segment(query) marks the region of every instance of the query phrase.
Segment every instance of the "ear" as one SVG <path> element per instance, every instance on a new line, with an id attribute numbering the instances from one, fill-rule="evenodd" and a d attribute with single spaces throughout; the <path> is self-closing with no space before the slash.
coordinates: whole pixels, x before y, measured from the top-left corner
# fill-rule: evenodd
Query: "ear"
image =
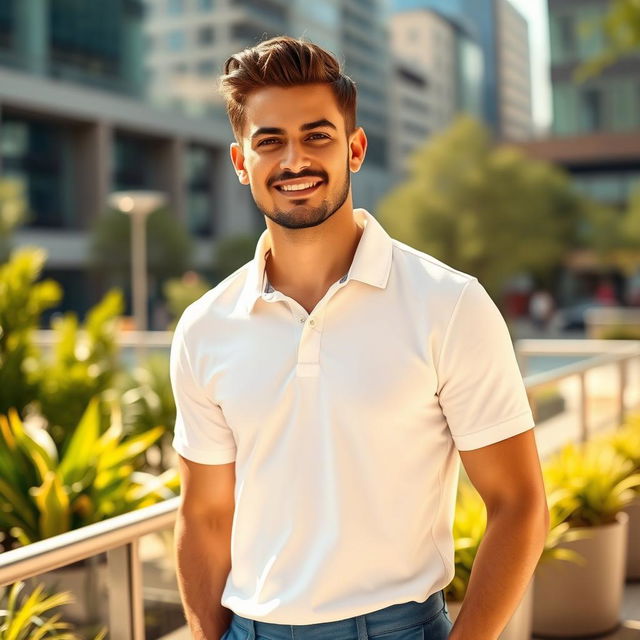
<path id="1" fill-rule="evenodd" d="M 230 143 L 230 154 L 231 160 L 239 180 L 241 184 L 248 185 L 249 183 L 249 179 L 248 174 L 244 166 L 244 157 L 241 146 L 236 142 Z"/>
<path id="2" fill-rule="evenodd" d="M 367 139 L 363 127 L 359 127 L 350 135 L 349 148 L 349 167 L 352 172 L 358 172 L 365 158 L 367 146 Z"/>

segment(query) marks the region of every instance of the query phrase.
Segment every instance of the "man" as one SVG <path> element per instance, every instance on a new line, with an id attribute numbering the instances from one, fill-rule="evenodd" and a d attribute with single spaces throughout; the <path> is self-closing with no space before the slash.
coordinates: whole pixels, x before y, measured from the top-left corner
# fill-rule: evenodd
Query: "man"
<path id="1" fill-rule="evenodd" d="M 179 455 L 183 497 L 176 524 L 178 580 L 187 619 L 195 640 L 272 639 L 383 640 L 495 640 L 520 602 L 544 546 L 548 524 L 545 493 L 533 431 L 535 426 L 504 319 L 477 279 L 393 239 L 367 210 L 353 208 L 350 173 L 360 170 L 368 144 L 364 130 L 355 126 L 356 89 L 332 55 L 310 42 L 279 36 L 228 58 L 220 84 L 236 141 L 230 145 L 230 156 L 239 181 L 248 187 L 267 224 L 252 259 L 188 307 L 178 322 L 171 348 L 171 379 L 177 406 L 174 446 Z M 452 526 L 460 459 L 487 506 L 488 526 L 459 616 L 453 628 L 442 592 L 454 576 Z"/>

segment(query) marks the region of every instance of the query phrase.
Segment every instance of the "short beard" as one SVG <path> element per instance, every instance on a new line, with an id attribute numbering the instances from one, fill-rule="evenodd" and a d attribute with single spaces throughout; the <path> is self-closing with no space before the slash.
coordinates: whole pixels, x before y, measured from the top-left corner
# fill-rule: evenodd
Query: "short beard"
<path id="1" fill-rule="evenodd" d="M 311 207 L 300 200 L 300 204 L 296 204 L 296 200 L 292 200 L 292 209 L 288 210 L 274 209 L 276 210 L 268 210 L 261 206 L 259 202 L 254 198 L 254 202 L 261 213 L 280 226 L 290 229 L 297 229 L 314 227 L 322 223 L 333 215 L 336 211 L 342 207 L 348 196 L 350 187 L 350 172 L 347 162 L 343 190 L 332 204 L 326 198 L 318 207 Z"/>

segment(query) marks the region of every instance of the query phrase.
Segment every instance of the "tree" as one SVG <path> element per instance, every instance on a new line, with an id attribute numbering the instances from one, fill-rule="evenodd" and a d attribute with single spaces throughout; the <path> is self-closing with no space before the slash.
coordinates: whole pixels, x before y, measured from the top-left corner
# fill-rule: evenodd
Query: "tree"
<path id="1" fill-rule="evenodd" d="M 640 52 L 640 0 L 614 0 L 610 3 L 610 7 L 602 19 L 594 23 L 588 23 L 583 26 L 585 33 L 597 30 L 604 43 L 600 52 L 578 67 L 575 75 L 576 81 L 583 81 L 598 74 L 621 58 L 634 53 Z"/>
<path id="2" fill-rule="evenodd" d="M 147 269 L 152 281 L 156 279 L 163 281 L 169 277 L 181 275 L 189 266 L 193 251 L 191 239 L 182 222 L 172 215 L 167 208 L 161 207 L 146 217 L 146 225 Z M 130 280 L 131 268 L 131 223 L 129 216 L 111 208 L 101 216 L 94 224 L 92 231 L 90 258 L 90 266 L 93 270 L 109 274 L 110 286 L 117 286 L 126 289 Z"/>
<path id="3" fill-rule="evenodd" d="M 569 178 L 563 171 L 547 163 L 532 159 L 515 147 L 494 145 L 486 128 L 470 116 L 461 116 L 449 129 L 429 139 L 425 145 L 415 151 L 410 160 L 409 178 L 381 200 L 379 207 L 379 220 L 393 237 L 478 278 L 495 300 L 499 299 L 507 279 L 518 272 L 528 271 L 547 282 L 568 249 L 588 245 L 594 241 L 591 219 L 611 222 L 613 214 L 586 201 L 573 190 Z"/>

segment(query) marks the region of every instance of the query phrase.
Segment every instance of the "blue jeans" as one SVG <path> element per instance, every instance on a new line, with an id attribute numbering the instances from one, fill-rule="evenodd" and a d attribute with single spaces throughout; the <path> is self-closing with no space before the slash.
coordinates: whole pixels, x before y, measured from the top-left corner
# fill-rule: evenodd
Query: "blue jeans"
<path id="1" fill-rule="evenodd" d="M 443 640 L 448 637 L 453 624 L 449 617 L 443 591 L 439 590 L 422 603 L 411 601 L 393 605 L 361 615 L 335 621 L 302 625 L 291 625 L 256 621 L 239 615 L 233 612 L 231 624 L 220 640 Z"/>

